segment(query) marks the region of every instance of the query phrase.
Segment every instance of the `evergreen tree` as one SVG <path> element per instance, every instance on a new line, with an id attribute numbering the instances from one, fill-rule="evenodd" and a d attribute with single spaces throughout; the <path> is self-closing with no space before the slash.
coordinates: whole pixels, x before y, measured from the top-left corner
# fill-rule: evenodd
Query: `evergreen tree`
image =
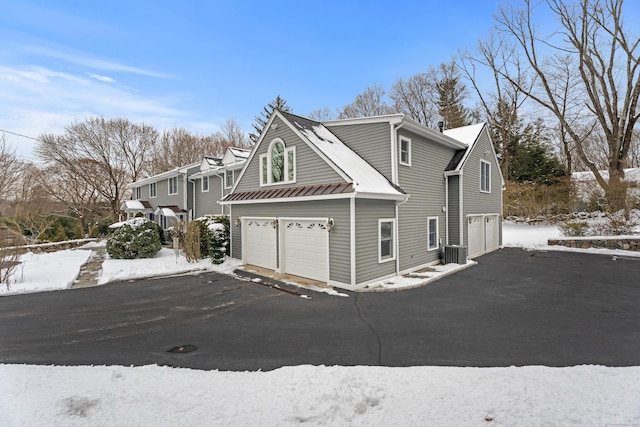
<path id="1" fill-rule="evenodd" d="M 449 129 L 469 125 L 468 110 L 464 107 L 463 102 L 467 95 L 467 91 L 465 85 L 461 82 L 459 73 L 455 64 L 452 62 L 448 64 L 440 64 L 439 77 L 435 84 L 435 88 L 437 93 L 437 101 L 438 111 L 444 123 L 445 128 Z"/>
<path id="2" fill-rule="evenodd" d="M 539 120 L 526 126 L 516 135 L 514 135 L 514 141 L 511 161 L 509 165 L 509 179 L 518 182 L 532 182 L 540 184 L 551 184 L 555 182 L 554 178 L 566 175 L 565 169 L 549 148 L 548 141 L 546 137 L 542 122 Z"/>
<path id="3" fill-rule="evenodd" d="M 249 134 L 249 137 L 253 143 L 257 142 L 269 119 L 269 118 L 275 109 L 285 112 L 290 112 L 291 108 L 287 104 L 285 100 L 278 95 L 277 95 L 275 99 L 264 107 L 260 115 L 255 117 L 255 123 L 251 124 L 255 132 Z"/>

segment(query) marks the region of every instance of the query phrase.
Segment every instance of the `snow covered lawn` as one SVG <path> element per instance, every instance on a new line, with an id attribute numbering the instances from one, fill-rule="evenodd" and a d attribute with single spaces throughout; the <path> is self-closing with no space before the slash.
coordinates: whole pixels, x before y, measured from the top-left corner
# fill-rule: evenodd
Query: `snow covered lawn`
<path id="1" fill-rule="evenodd" d="M 411 367 L 407 368 L 318 366 L 293 366 L 266 372 L 223 372 L 152 366 L 134 368 L 117 366 L 69 367 L 0 365 L 0 425 L 7 426 L 252 426 L 309 425 L 346 426 L 552 426 L 575 425 L 585 426 L 638 425 L 640 420 L 640 367 L 612 368 L 597 366 L 554 368 L 537 366 L 498 368 Z"/>

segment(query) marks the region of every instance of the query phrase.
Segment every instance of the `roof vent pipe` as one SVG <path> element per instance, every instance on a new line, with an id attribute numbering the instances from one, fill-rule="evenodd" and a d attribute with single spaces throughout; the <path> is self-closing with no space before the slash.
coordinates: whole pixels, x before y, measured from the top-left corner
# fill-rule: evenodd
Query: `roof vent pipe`
<path id="1" fill-rule="evenodd" d="M 443 133 L 444 129 L 444 123 L 443 121 L 439 121 L 438 124 L 439 132 L 442 133 Z"/>

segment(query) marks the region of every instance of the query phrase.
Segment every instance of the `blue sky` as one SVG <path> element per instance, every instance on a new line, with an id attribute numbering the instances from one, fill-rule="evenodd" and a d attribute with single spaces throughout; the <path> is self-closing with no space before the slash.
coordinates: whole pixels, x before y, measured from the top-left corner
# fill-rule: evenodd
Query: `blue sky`
<path id="1" fill-rule="evenodd" d="M 278 95 L 282 96 L 295 113 L 303 115 L 320 108 L 340 109 L 367 87 L 376 83 L 388 90 L 398 78 L 405 78 L 447 61 L 460 49 L 473 49 L 490 28 L 499 1 L 460 0 L 455 2 L 431 1 L 242 1 L 167 1 L 161 0 L 57 1 L 2 0 L 0 8 L 0 129 L 35 137 L 45 132 L 62 133 L 65 125 L 91 116 L 124 117 L 132 121 L 149 123 L 162 130 L 177 126 L 199 133 L 216 132 L 227 119 L 234 117 L 247 133 L 264 106 Z M 34 141 L 6 134 L 9 141 L 16 143 L 21 156 L 31 158 Z"/>

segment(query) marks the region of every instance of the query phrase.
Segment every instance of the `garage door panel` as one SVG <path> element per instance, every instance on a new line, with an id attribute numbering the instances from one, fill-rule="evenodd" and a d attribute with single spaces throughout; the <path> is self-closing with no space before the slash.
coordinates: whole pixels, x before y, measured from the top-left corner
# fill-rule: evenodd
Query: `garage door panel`
<path id="1" fill-rule="evenodd" d="M 276 248 L 277 248 L 276 241 L 277 234 L 275 229 L 272 224 L 273 219 L 267 218 L 261 218 L 259 219 L 250 219 L 245 221 L 246 239 L 245 263 L 261 267 L 272 269 L 276 269 L 277 265 Z"/>
<path id="2" fill-rule="evenodd" d="M 485 252 L 495 251 L 499 246 L 499 219 L 498 215 L 487 215 L 485 219 L 486 228 L 485 233 Z"/>
<path id="3" fill-rule="evenodd" d="M 293 219 L 284 221 L 284 253 L 283 260 L 285 273 L 296 275 L 322 281 L 328 281 L 329 276 L 328 267 L 328 232 L 325 224 L 327 220 L 315 220 Z"/>
<path id="4" fill-rule="evenodd" d="M 468 245 L 469 259 L 480 255 L 484 252 L 484 221 L 482 215 L 474 215 L 468 217 Z"/>

